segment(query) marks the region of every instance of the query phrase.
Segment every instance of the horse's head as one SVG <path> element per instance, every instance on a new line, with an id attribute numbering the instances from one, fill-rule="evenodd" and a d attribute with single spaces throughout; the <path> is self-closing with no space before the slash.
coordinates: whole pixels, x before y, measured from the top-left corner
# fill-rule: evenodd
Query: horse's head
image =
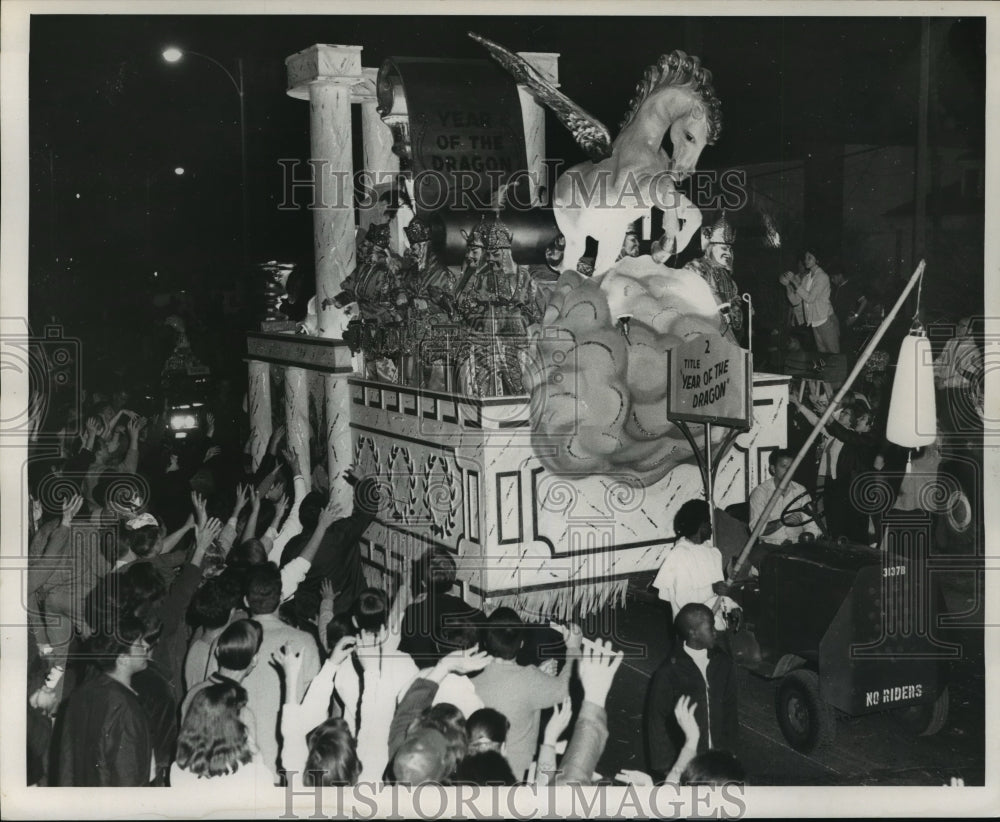
<path id="1" fill-rule="evenodd" d="M 676 50 L 668 55 L 661 56 L 658 62 L 648 68 L 638 86 L 628 114 L 622 125 L 622 135 L 632 128 L 652 134 L 658 129 L 669 138 L 670 146 L 664 146 L 671 158 L 670 169 L 680 176 L 685 176 L 695 170 L 703 148 L 717 141 L 721 128 L 721 105 L 714 91 L 711 72 L 701 67 L 699 59 Z"/>
<path id="2" fill-rule="evenodd" d="M 691 103 L 686 112 L 677 116 L 670 125 L 667 132 L 671 144 L 671 170 L 677 174 L 679 179 L 694 171 L 704 147 L 709 143 L 710 127 L 704 106 L 696 94 L 680 92 L 676 95 L 689 98 Z"/>

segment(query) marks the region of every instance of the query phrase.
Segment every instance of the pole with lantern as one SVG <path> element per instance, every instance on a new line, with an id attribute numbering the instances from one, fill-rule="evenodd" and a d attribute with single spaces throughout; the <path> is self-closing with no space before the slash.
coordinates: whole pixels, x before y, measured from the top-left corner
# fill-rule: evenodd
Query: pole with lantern
<path id="1" fill-rule="evenodd" d="M 887 439 L 903 447 L 914 448 L 929 444 L 936 439 L 936 414 L 932 362 L 929 342 L 918 319 L 920 293 L 918 289 L 917 309 L 910 332 L 901 345 L 890 404 Z M 922 282 L 926 262 L 922 259 L 892 309 L 872 336 L 847 378 L 815 425 L 765 506 L 744 547 L 734 564 L 728 582 L 736 579 L 763 530 L 776 503 L 784 494 L 795 472 L 846 395 L 915 287 Z"/>

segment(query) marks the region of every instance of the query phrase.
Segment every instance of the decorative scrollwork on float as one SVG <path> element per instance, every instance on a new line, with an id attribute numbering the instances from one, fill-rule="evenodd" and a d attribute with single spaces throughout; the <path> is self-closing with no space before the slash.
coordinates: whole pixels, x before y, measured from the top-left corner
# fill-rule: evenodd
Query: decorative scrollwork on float
<path id="1" fill-rule="evenodd" d="M 580 494 L 578 488 L 569 479 L 557 478 L 547 484 L 541 506 L 542 510 L 560 514 L 565 518 L 569 517 L 570 512 L 577 504 Z"/>
<path id="2" fill-rule="evenodd" d="M 448 537 L 454 532 L 456 524 L 458 489 L 452 468 L 447 458 L 431 453 L 427 457 L 424 473 L 424 484 L 422 500 L 429 516 L 431 531 L 435 536 Z"/>
<path id="3" fill-rule="evenodd" d="M 609 477 L 610 481 L 605 487 L 605 505 L 609 514 L 614 515 L 633 512 L 639 509 L 646 500 L 646 491 L 639 478 L 628 474 L 622 474 Z"/>

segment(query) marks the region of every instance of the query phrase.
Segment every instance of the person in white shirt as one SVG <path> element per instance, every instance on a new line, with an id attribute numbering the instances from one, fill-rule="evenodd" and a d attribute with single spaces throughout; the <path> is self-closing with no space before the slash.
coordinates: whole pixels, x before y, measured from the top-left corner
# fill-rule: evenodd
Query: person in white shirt
<path id="1" fill-rule="evenodd" d="M 261 659 L 268 660 L 286 643 L 295 642 L 302 647 L 302 663 L 299 683 L 294 683 L 297 693 L 303 693 L 306 687 L 320 669 L 319 651 L 312 635 L 292 627 L 281 621 L 277 614 L 280 603 L 282 582 L 279 571 L 271 562 L 254 568 L 249 579 L 246 598 L 251 618 L 260 624 L 264 634 L 258 654 Z M 255 667 L 242 682 L 248 693 L 248 705 L 258 724 L 253 734 L 262 755 L 265 765 L 275 773 L 279 773 L 278 762 L 279 757 L 278 728 L 282 689 L 282 680 L 277 670 L 269 664 L 263 664 Z"/>
<path id="2" fill-rule="evenodd" d="M 815 254 L 811 251 L 805 251 L 804 258 L 806 272 L 805 276 L 800 278 L 790 272 L 784 272 L 778 281 L 785 286 L 788 299 L 794 308 L 800 307 L 806 324 L 812 328 L 819 354 L 840 354 L 840 335 L 839 322 L 831 303 L 831 290 L 829 277 L 819 265 Z"/>
<path id="3" fill-rule="evenodd" d="M 800 499 L 794 504 L 794 509 L 800 509 L 812 504 L 812 500 L 804 486 L 791 479 L 785 491 L 777 500 L 771 510 L 768 521 L 761 534 L 760 541 L 772 545 L 779 545 L 787 541 L 797 542 L 801 534 L 806 533 L 819 537 L 822 533 L 815 521 L 803 522 L 809 517 L 804 512 L 798 511 L 789 514 L 786 518 L 790 525 L 782 522 L 781 515 L 788 504 L 801 495 Z M 769 456 L 769 478 L 756 487 L 751 493 L 749 503 L 751 528 L 757 527 L 768 501 L 787 473 L 793 461 L 792 453 L 784 448 L 772 452 Z"/>
<path id="4" fill-rule="evenodd" d="M 739 606 L 727 596 L 729 587 L 724 580 L 721 552 L 710 541 L 712 530 L 709 506 L 704 500 L 689 500 L 680 507 L 674 518 L 674 529 L 678 540 L 667 555 L 652 584 L 658 591 L 659 598 L 670 603 L 674 616 L 688 603 L 702 603 L 715 610 L 717 628 L 721 630 L 726 628 L 726 612 Z"/>

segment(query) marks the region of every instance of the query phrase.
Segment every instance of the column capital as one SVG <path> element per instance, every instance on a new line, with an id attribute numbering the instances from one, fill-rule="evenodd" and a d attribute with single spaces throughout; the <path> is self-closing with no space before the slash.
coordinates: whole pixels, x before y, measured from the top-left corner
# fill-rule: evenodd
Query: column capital
<path id="1" fill-rule="evenodd" d="M 539 52 L 521 51 L 516 53 L 534 68 L 541 73 L 546 80 L 558 88 L 559 84 L 558 60 L 561 54 L 550 52 Z"/>
<path id="2" fill-rule="evenodd" d="M 285 59 L 288 80 L 287 91 L 289 96 L 305 100 L 309 100 L 309 85 L 318 82 L 350 86 L 355 86 L 363 82 L 361 59 L 362 46 L 316 44 Z"/>
<path id="3" fill-rule="evenodd" d="M 379 68 L 364 67 L 362 70 L 362 78 L 360 82 L 352 88 L 352 103 L 370 103 L 377 102 L 377 80 Z"/>

